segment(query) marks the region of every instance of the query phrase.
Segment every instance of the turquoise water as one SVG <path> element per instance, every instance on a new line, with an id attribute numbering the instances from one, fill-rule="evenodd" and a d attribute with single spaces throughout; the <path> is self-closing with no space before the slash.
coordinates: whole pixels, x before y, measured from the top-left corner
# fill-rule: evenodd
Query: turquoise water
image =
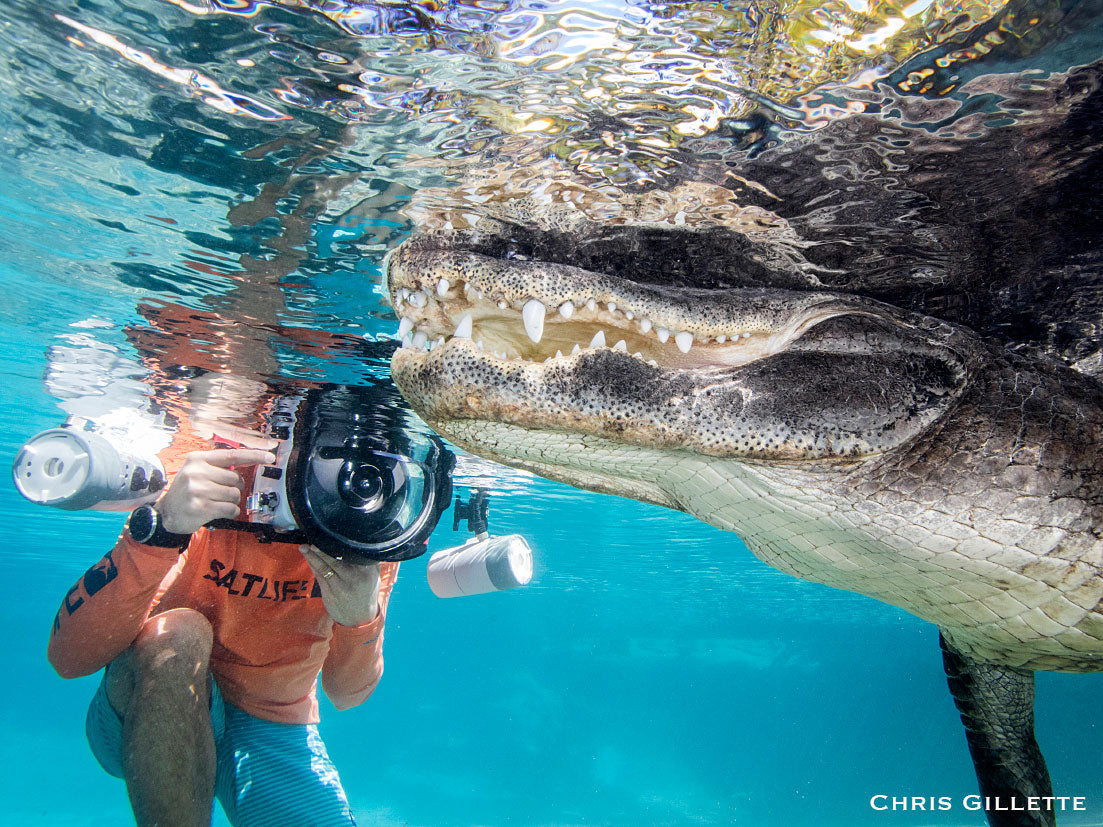
<path id="1" fill-rule="evenodd" d="M 492 470 L 492 530 L 529 536 L 538 558 L 534 583 L 512 592 L 445 601 L 430 594 L 422 558 L 403 565 L 388 619 L 385 678 L 368 703 L 349 712 L 324 708 L 322 730 L 361 825 L 749 825 L 753 827 L 980 825 L 985 821 L 959 804 L 976 786 L 960 723 L 947 690 L 934 628 L 884 604 L 791 579 L 756 562 L 735 537 L 661 508 L 583 492 L 504 469 Z M 296 345 L 288 330 L 319 330 L 368 342 L 392 338 L 396 322 L 379 298 L 378 263 L 410 227 L 397 211 L 415 187 L 438 182 L 432 169 L 402 169 L 400 159 L 432 148 L 441 155 L 465 151 L 492 127 L 482 120 L 463 131 L 432 107 L 396 98 L 394 77 L 450 78 L 468 41 L 461 37 L 418 54 L 420 69 L 390 40 L 356 68 L 382 104 L 360 117 L 369 138 L 344 144 L 328 109 L 274 94 L 277 78 L 301 97 L 327 54 L 352 50 L 353 36 L 317 19 L 296 32 L 290 12 L 262 6 L 212 21 L 153 0 L 113 9 L 77 2 L 56 10 L 211 76 L 245 56 L 282 62 L 265 84 L 226 69 L 218 78 L 295 117 L 272 123 L 219 112 L 173 81 L 127 64 L 115 51 L 72 46 L 73 29 L 48 17 L 52 10 L 15 3 L 1 46 L 7 70 L 0 110 L 0 349 L 0 456 L 11 458 L 25 438 L 64 419 L 56 389 L 44 385 L 50 347 L 109 354 L 115 377 L 143 378 L 129 326 L 145 324 L 137 307 L 152 300 L 229 313 L 238 301 L 247 308 L 244 340 L 270 347 L 269 375 L 347 382 L 382 370 L 347 348 L 328 352 Z M 0 487 L 0 513 L 8 528 L 8 596 L 0 610 L 8 648 L 0 753 L 0 822 L 22 825 L 119 825 L 130 819 L 123 785 L 100 772 L 83 739 L 83 713 L 96 679 L 61 681 L 44 660 L 49 625 L 67 587 L 112 544 L 123 520 L 119 515 L 51 511 L 24 502 L 7 482 Z M 1084 797 L 1088 809 L 1063 817 L 1062 825 L 1103 825 L 1101 676 L 1038 675 L 1037 731 L 1058 794 Z M 239 206 L 263 201 L 265 182 L 280 179 L 296 152 L 306 181 L 356 171 L 374 204 L 358 211 L 297 215 L 293 184 L 268 215 L 242 214 Z M 876 812 L 869 801 L 875 795 L 951 797 L 951 812 Z M 430 551 L 460 542 L 445 517 L 430 543 Z M 504 72 L 505 95 L 522 95 L 526 83 Z M 301 159 L 311 145 L 333 150 L 323 161 Z M 635 15 L 642 4 L 609 4 L 600 8 Z M 258 296 L 280 295 L 271 319 Z M 106 374 L 88 369 L 85 393 Z M 275 241 L 289 237 L 293 260 Z"/>

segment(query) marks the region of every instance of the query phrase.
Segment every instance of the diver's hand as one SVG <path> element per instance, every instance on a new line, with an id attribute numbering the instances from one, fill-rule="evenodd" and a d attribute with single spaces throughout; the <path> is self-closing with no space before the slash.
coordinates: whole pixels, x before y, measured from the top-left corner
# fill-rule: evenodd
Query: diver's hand
<path id="1" fill-rule="evenodd" d="M 302 545 L 299 549 L 316 575 L 326 610 L 335 622 L 344 626 L 360 626 L 375 619 L 379 610 L 380 575 L 378 562 L 365 565 L 351 563 L 334 559 L 311 545 Z"/>
<path id="2" fill-rule="evenodd" d="M 253 449 L 217 449 L 190 453 L 169 487 L 161 496 L 154 506 L 161 516 L 165 529 L 173 533 L 190 534 L 212 520 L 220 518 L 232 519 L 238 517 L 243 489 L 243 480 L 233 467 L 275 463 L 275 456 L 268 451 Z"/>

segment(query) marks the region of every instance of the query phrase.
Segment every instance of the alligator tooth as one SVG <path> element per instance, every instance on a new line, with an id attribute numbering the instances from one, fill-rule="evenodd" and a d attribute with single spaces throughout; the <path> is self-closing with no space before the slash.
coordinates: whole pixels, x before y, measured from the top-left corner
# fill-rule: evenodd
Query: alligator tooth
<path id="1" fill-rule="evenodd" d="M 633 352 L 633 357 L 643 360 L 643 356 L 642 352 L 638 351 L 634 353 Z"/>
<path id="2" fill-rule="evenodd" d="M 614 349 L 623 351 L 627 353 L 627 348 L 626 341 L 622 339 L 617 342 L 614 346 Z"/>
<path id="3" fill-rule="evenodd" d="M 470 339 L 472 335 L 473 325 L 471 313 L 466 313 L 461 319 L 455 330 L 453 337 L 455 338 Z"/>
<path id="4" fill-rule="evenodd" d="M 646 334 L 652 330 L 653 324 L 650 319 L 645 318 L 640 321 L 640 328 L 641 332 Z"/>
<path id="5" fill-rule="evenodd" d="M 423 331 L 419 331 L 414 335 L 413 340 L 413 345 L 416 347 L 421 348 L 425 346 L 427 339 L 427 334 Z"/>
<path id="6" fill-rule="evenodd" d="M 658 364 L 656 360 L 652 359 L 647 362 L 650 366 L 654 367 L 658 367 Z"/>
<path id="7" fill-rule="evenodd" d="M 478 349 L 480 350 L 484 350 L 485 348 L 484 342 L 482 340 L 478 340 L 476 343 Z"/>
<path id="8" fill-rule="evenodd" d="M 586 308 L 591 312 L 596 310 L 596 304 L 595 300 L 591 298 L 591 299 L 587 300 L 586 304 Z"/>
<path id="9" fill-rule="evenodd" d="M 607 307 L 610 313 L 615 313 L 617 305 L 613 302 L 608 302 Z"/>
<path id="10" fill-rule="evenodd" d="M 469 298 L 476 292 L 474 287 L 468 282 L 464 286 L 464 292 L 465 296 Z"/>
<path id="11" fill-rule="evenodd" d="M 595 334 L 588 347 L 591 348 L 604 347 L 606 344 L 604 332 L 599 330 L 597 334 Z"/>
<path id="12" fill-rule="evenodd" d="M 443 297 L 447 293 L 451 286 L 449 281 L 445 278 L 441 278 L 437 285 L 436 291 L 438 295 Z"/>
<path id="13" fill-rule="evenodd" d="M 397 301 L 400 302 L 407 300 L 411 292 L 406 288 L 403 287 L 398 290 L 396 296 Z"/>
<path id="14" fill-rule="evenodd" d="M 476 288 L 474 292 L 475 292 L 476 299 L 481 300 L 482 300 L 484 296 L 483 292 L 479 289 Z"/>
<path id="15" fill-rule="evenodd" d="M 562 358 L 563 354 L 561 350 L 557 350 L 555 356 L 555 358 Z"/>
<path id="16" fill-rule="evenodd" d="M 627 310 L 625 311 L 624 312 L 625 318 L 630 321 L 634 319 L 634 314 L 631 310 Z"/>
<path id="17" fill-rule="evenodd" d="M 444 336 L 440 336 L 434 343 L 434 348 L 438 347 L 443 346 L 445 340 Z"/>
<path id="18" fill-rule="evenodd" d="M 533 343 L 539 343 L 542 339 L 546 310 L 544 304 L 536 299 L 531 299 L 523 305 L 522 316 L 526 332 Z"/>
<path id="19" fill-rule="evenodd" d="M 727 335 L 720 335 L 716 337 L 716 341 L 721 344 L 725 343 L 727 339 Z"/>
<path id="20" fill-rule="evenodd" d="M 497 303 L 497 307 L 502 310 L 506 309 L 508 305 L 507 304 L 504 300 L 499 300 Z"/>
<path id="21" fill-rule="evenodd" d="M 428 302 L 428 298 L 426 294 L 420 291 L 415 291 L 409 297 L 409 302 L 416 307 L 420 309 L 425 307 Z"/>
<path id="22" fill-rule="evenodd" d="M 568 300 L 564 302 L 559 306 L 558 311 L 561 316 L 566 319 L 570 319 L 573 315 L 575 310 L 574 303 Z"/>
<path id="23" fill-rule="evenodd" d="M 658 338 L 661 343 L 666 343 L 670 337 L 671 332 L 665 328 L 659 326 L 656 331 Z"/>
<path id="24" fill-rule="evenodd" d="M 408 334 L 402 338 L 402 343 L 401 345 L 403 349 L 413 349 L 413 341 L 411 336 Z"/>
<path id="25" fill-rule="evenodd" d="M 397 333 L 398 339 L 404 339 L 414 326 L 414 322 L 411 318 L 403 316 L 400 321 L 400 324 Z"/>
<path id="26" fill-rule="evenodd" d="M 572 356 L 580 352 L 581 351 L 581 347 L 580 345 L 576 343 L 572 349 L 571 354 Z"/>
<path id="27" fill-rule="evenodd" d="M 746 339 L 751 337 L 751 333 L 749 332 L 744 332 L 742 335 L 743 338 Z"/>
<path id="28" fill-rule="evenodd" d="M 675 341 L 679 350 L 683 353 L 688 353 L 692 346 L 694 339 L 693 334 L 689 332 L 683 331 L 675 335 Z"/>

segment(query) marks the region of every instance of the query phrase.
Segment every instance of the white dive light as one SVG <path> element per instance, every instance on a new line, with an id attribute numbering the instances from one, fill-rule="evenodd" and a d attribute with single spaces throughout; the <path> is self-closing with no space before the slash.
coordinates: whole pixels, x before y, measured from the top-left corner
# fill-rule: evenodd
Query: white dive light
<path id="1" fill-rule="evenodd" d="M 430 587 L 436 596 L 443 598 L 481 594 L 527 585 L 531 580 L 533 572 L 533 559 L 531 547 L 521 535 L 513 534 L 493 537 L 482 535 L 461 546 L 439 551 L 430 558 L 427 575 Z"/>
<path id="2" fill-rule="evenodd" d="M 33 502 L 69 510 L 92 509 L 129 511 L 156 498 L 165 485 L 164 469 L 157 457 L 138 457 L 123 450 L 101 435 L 89 430 L 80 430 L 74 425 L 44 431 L 31 438 L 20 450 L 12 466 L 13 481 L 21 494 Z"/>
<path id="3" fill-rule="evenodd" d="M 488 500 L 485 490 L 476 490 L 466 504 L 457 496 L 454 507 L 453 530 L 457 530 L 461 521 L 465 521 L 476 536 L 463 545 L 436 552 L 429 560 L 427 575 L 430 587 L 436 596 L 444 598 L 489 593 L 526 585 L 531 581 L 533 573 L 533 554 L 528 542 L 520 535 L 489 536 L 487 529 Z"/>

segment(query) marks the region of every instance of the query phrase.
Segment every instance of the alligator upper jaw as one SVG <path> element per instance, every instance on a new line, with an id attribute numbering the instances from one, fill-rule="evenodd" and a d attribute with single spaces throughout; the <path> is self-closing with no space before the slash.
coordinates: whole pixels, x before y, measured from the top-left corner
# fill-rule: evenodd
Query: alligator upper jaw
<path id="1" fill-rule="evenodd" d="M 490 358 L 550 363 L 600 348 L 618 349 L 645 363 L 679 371 L 737 367 L 782 351 L 811 327 L 839 315 L 863 311 L 852 302 L 833 295 L 762 289 L 722 291 L 656 287 L 554 263 L 504 260 L 461 249 L 428 250 L 404 245 L 392 253 L 386 265 L 386 281 L 393 307 L 400 319 L 399 336 L 405 346 L 430 350 L 452 339 L 469 339 Z"/>

